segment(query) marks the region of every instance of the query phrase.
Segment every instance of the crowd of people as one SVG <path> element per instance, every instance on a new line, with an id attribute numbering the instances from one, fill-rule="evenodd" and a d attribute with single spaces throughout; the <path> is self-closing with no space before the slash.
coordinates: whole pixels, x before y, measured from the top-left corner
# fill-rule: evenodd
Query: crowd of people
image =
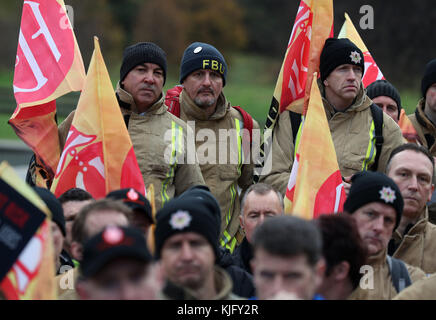
<path id="1" fill-rule="evenodd" d="M 284 214 L 283 200 L 294 160 L 295 138 L 291 111 L 281 112 L 273 131 L 271 170 L 262 172 L 259 183 L 254 183 L 255 150 L 259 147 L 253 132 L 259 129 L 258 123 L 241 107 L 232 106 L 223 93 L 227 78 L 227 64 L 222 54 L 211 44 L 196 42 L 186 48 L 181 61 L 179 86 L 163 92 L 167 71 L 166 53 L 158 46 L 147 41 L 125 48 L 116 95 L 127 127 L 146 188 L 153 184 L 155 191 L 155 213 L 148 198 L 132 188 L 111 191 L 104 199 L 95 199 L 85 190 L 73 188 L 57 198 L 45 188 L 33 187 L 52 212 L 52 230 L 55 250 L 56 278 L 59 299 L 329 299 L 434 299 L 436 264 L 436 225 L 431 223 L 428 207 L 434 190 L 436 145 L 436 58 L 427 64 L 422 79 L 422 98 L 410 118 L 418 134 L 418 144 L 405 143 L 398 122 L 402 107 L 399 91 L 387 80 L 378 80 L 365 89 L 361 81 L 365 70 L 363 53 L 351 40 L 328 38 L 321 53 L 319 86 L 347 196 L 343 212 L 335 214 L 328 212 L 311 221 Z M 59 139 L 63 148 L 74 115 L 74 110 L 59 126 Z M 35 186 L 35 173 L 31 164 L 27 183 Z M 236 143 L 223 143 L 233 138 Z M 165 138 L 170 131 L 170 140 Z"/>

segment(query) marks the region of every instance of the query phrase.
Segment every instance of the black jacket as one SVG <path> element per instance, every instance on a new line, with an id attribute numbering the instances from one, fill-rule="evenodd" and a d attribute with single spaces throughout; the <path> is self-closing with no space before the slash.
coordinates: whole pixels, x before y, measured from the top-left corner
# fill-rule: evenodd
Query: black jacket
<path id="1" fill-rule="evenodd" d="M 251 298 L 255 296 L 255 289 L 252 275 L 238 265 L 235 264 L 235 260 L 228 250 L 220 247 L 220 256 L 217 263 L 221 268 L 225 269 L 230 276 L 233 283 L 233 287 L 232 292 L 237 295 L 241 297 L 247 298 Z"/>

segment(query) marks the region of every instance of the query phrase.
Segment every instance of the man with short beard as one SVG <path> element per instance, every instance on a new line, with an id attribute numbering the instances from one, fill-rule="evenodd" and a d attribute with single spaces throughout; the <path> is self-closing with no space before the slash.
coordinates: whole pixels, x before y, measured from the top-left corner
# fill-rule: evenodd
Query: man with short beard
<path id="1" fill-rule="evenodd" d="M 180 81 L 181 85 L 167 92 L 166 103 L 169 107 L 169 111 L 179 116 L 191 126 L 195 126 L 195 139 L 201 170 L 206 184 L 217 199 L 221 207 L 221 229 L 220 244 L 233 252 L 236 245 L 242 243 L 243 233 L 239 225 L 240 201 L 239 188 L 245 191 L 253 182 L 253 172 L 254 164 L 252 150 L 257 150 L 254 145 L 257 139 L 253 139 L 253 147 L 247 139 L 241 139 L 248 133 L 250 125 L 253 129 L 259 129 L 259 124 L 244 111 L 238 111 L 226 98 L 222 90 L 226 83 L 227 65 L 223 55 L 213 46 L 207 43 L 195 42 L 187 47 L 182 57 L 180 69 Z M 179 110 L 174 110 L 174 96 L 171 92 L 178 94 L 176 100 L 180 105 Z M 245 149 L 244 143 L 248 142 Z M 249 119 L 243 119 L 248 115 Z"/>

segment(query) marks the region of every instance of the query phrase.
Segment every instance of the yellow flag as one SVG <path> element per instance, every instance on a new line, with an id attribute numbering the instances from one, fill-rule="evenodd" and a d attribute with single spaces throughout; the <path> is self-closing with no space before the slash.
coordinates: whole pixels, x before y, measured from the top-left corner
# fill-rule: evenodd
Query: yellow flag
<path id="1" fill-rule="evenodd" d="M 291 193 L 293 194 L 292 203 L 292 208 L 285 213 L 292 214 L 307 219 L 312 219 L 317 217 L 321 214 L 332 213 L 337 212 L 342 210 L 345 199 L 345 194 L 340 173 L 335 150 L 322 101 L 321 95 L 317 83 L 317 78 L 315 72 L 312 82 L 309 104 L 297 152 L 297 159 L 296 182 L 293 190 L 287 190 L 285 198 L 289 198 Z"/>
<path id="2" fill-rule="evenodd" d="M 95 48 L 91 60 L 85 82 L 65 145 L 51 189 L 57 197 L 69 189 L 77 187 L 85 190 L 92 194 L 95 199 L 104 197 L 111 191 L 124 188 L 133 188 L 145 195 L 145 188 L 142 175 L 139 169 L 131 140 L 128 132 L 102 55 L 97 37 L 94 37 Z"/>
<path id="3" fill-rule="evenodd" d="M 339 33 L 338 38 L 347 38 L 355 44 L 362 52 L 364 56 L 365 66 L 365 71 L 362 80 L 365 89 L 368 85 L 377 80 L 385 79 L 381 71 L 375 62 L 372 56 L 363 41 L 353 24 L 350 18 L 346 12 L 345 15 L 345 21 Z"/>

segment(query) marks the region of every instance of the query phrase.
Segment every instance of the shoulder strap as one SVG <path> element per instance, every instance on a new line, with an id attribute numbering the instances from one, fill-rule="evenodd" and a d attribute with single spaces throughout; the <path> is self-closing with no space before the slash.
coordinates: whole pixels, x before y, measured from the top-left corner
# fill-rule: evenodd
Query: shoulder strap
<path id="1" fill-rule="evenodd" d="M 166 92 L 165 100 L 165 104 L 168 108 L 168 111 L 177 117 L 180 118 L 180 105 L 179 98 L 180 94 L 183 89 L 182 85 L 178 85 L 170 89 Z"/>
<path id="2" fill-rule="evenodd" d="M 377 171 L 379 158 L 380 158 L 382 146 L 384 141 L 383 134 L 383 110 L 373 103 L 370 107 L 371 111 L 375 129 L 375 137 L 376 153 L 374 161 L 374 164 L 372 168 L 373 171 Z"/>
<path id="3" fill-rule="evenodd" d="M 400 292 L 407 287 L 411 285 L 411 280 L 406 266 L 403 261 L 400 260 L 387 255 L 387 261 L 388 263 L 391 276 L 392 282 L 398 294 Z"/>
<path id="4" fill-rule="evenodd" d="M 301 122 L 301 114 L 290 111 L 290 119 L 292 131 L 293 139 L 293 140 L 294 145 L 298 134 L 298 132 Z"/>

